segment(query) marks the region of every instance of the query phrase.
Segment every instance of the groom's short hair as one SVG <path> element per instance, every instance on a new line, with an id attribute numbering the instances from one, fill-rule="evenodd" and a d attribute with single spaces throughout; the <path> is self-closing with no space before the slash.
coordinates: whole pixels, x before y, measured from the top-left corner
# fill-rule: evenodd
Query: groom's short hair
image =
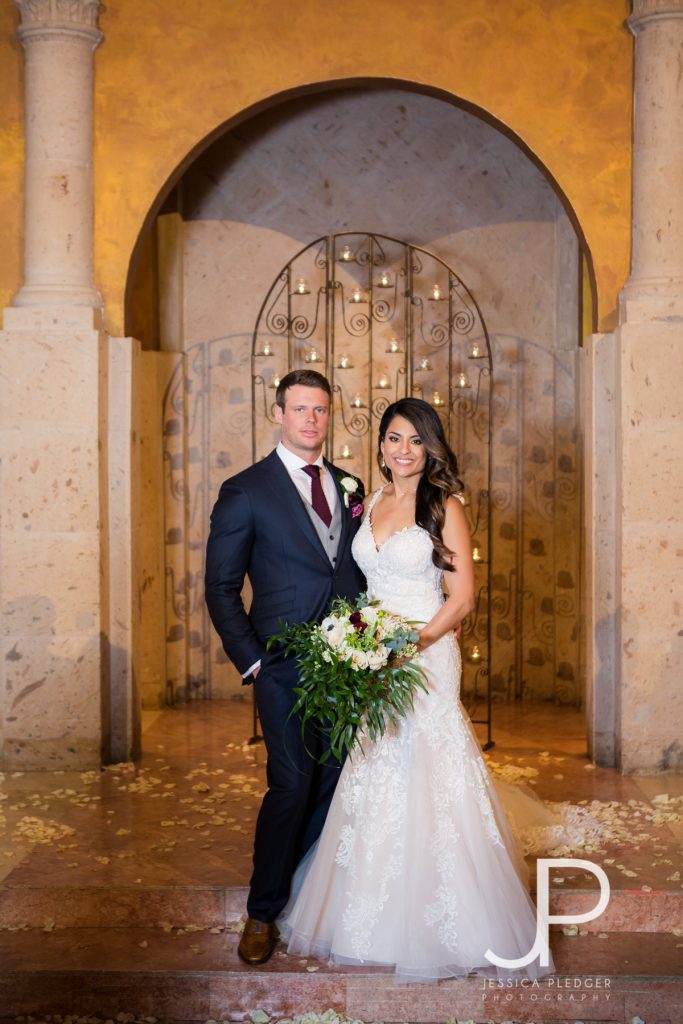
<path id="1" fill-rule="evenodd" d="M 317 371 L 311 369 L 303 368 L 288 372 L 281 380 L 276 390 L 275 402 L 280 408 L 284 409 L 285 405 L 286 391 L 291 387 L 298 385 L 314 388 L 318 388 L 326 392 L 328 397 L 332 398 L 331 387 L 326 377 Z"/>

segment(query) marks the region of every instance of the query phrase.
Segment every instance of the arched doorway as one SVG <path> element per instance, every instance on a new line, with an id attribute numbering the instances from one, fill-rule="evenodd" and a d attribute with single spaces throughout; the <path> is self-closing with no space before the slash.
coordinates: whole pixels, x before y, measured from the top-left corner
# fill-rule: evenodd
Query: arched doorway
<path id="1" fill-rule="evenodd" d="M 183 695 L 241 697 L 240 682 L 224 663 L 206 622 L 201 593 L 203 547 L 209 511 L 220 481 L 251 461 L 249 338 L 263 293 L 281 266 L 311 237 L 363 223 L 434 249 L 467 273 L 467 279 L 485 311 L 501 385 L 496 400 L 500 457 L 494 485 L 499 546 L 507 555 L 495 582 L 499 641 L 514 650 L 513 669 L 497 673 L 495 684 L 500 700 L 582 704 L 581 573 L 581 507 L 580 338 L 590 325 L 588 261 L 573 221 L 550 182 L 518 144 L 483 119 L 445 99 L 395 87 L 343 89 L 292 99 L 247 121 L 215 141 L 189 169 L 169 196 L 148 238 L 148 286 L 145 293 L 143 263 L 129 287 L 129 330 L 138 337 L 147 329 L 148 394 L 157 418 L 159 482 L 176 490 L 177 523 L 166 521 L 156 556 L 166 584 L 170 579 L 163 549 L 170 538 L 186 566 L 171 579 L 171 598 L 147 587 L 148 618 L 184 628 L 164 629 L 164 662 L 147 691 L 145 702 L 167 699 L 170 666 Z M 176 415 L 162 417 L 159 403 L 173 371 L 182 384 L 166 397 L 176 403 Z M 175 458 L 160 463 L 161 429 L 174 431 Z M 169 606 L 181 620 L 170 623 Z"/>

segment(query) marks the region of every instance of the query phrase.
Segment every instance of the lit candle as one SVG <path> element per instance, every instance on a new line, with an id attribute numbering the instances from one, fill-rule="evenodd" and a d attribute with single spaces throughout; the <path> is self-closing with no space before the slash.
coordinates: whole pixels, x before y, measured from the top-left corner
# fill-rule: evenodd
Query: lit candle
<path id="1" fill-rule="evenodd" d="M 380 276 L 379 281 L 379 287 L 386 288 L 391 287 L 391 276 L 389 272 L 383 271 Z"/>
<path id="2" fill-rule="evenodd" d="M 380 389 L 388 389 L 390 386 L 390 382 L 388 378 L 384 373 L 380 377 L 378 382 L 376 386 Z"/>
<path id="3" fill-rule="evenodd" d="M 353 260 L 353 254 L 350 246 L 347 244 L 343 246 L 341 254 L 340 259 L 345 262 L 349 262 Z"/>
<path id="4" fill-rule="evenodd" d="M 438 301 L 442 298 L 441 294 L 441 290 L 438 284 L 435 284 L 432 289 L 432 293 L 431 297 L 433 300 Z"/>
<path id="5" fill-rule="evenodd" d="M 433 397 L 432 401 L 432 405 L 437 407 L 442 406 L 444 402 L 440 395 L 438 391 L 435 391 Z"/>
<path id="6" fill-rule="evenodd" d="M 470 656 L 470 660 L 475 663 L 481 660 L 481 653 L 478 645 L 474 644 L 472 648 Z"/>
<path id="7" fill-rule="evenodd" d="M 360 394 L 356 394 L 352 402 L 352 406 L 356 408 L 362 408 L 363 406 L 362 398 Z"/>
<path id="8" fill-rule="evenodd" d="M 275 375 L 272 379 L 271 384 L 268 386 L 273 389 L 277 389 L 279 387 L 281 380 L 279 376 Z"/>
<path id="9" fill-rule="evenodd" d="M 309 352 L 306 357 L 306 362 L 311 363 L 320 361 L 320 355 L 314 346 Z"/>
<path id="10" fill-rule="evenodd" d="M 344 444 L 341 450 L 340 458 L 344 459 L 348 459 L 352 457 L 351 449 L 348 444 Z"/>
<path id="11" fill-rule="evenodd" d="M 302 295 L 310 293 L 306 279 L 301 278 L 297 280 L 295 288 L 295 293 Z"/>
<path id="12" fill-rule="evenodd" d="M 472 552 L 473 561 L 476 563 L 481 562 L 482 558 L 480 548 L 474 545 Z"/>
<path id="13" fill-rule="evenodd" d="M 422 358 L 419 362 L 415 370 L 422 371 L 428 371 L 432 369 L 431 364 L 428 358 Z"/>
<path id="14" fill-rule="evenodd" d="M 481 348 L 478 342 L 474 342 L 470 347 L 468 354 L 468 358 L 474 359 L 478 359 L 483 357 L 483 353 Z"/>
<path id="15" fill-rule="evenodd" d="M 353 365 L 351 359 L 348 355 L 345 354 L 341 356 L 339 363 L 339 368 L 344 369 L 352 368 Z"/>
<path id="16" fill-rule="evenodd" d="M 269 344 L 267 342 L 263 347 L 262 351 L 260 354 L 263 356 L 270 356 L 274 353 L 273 352 Z"/>
<path id="17" fill-rule="evenodd" d="M 398 341 L 396 337 L 392 337 L 389 341 L 388 346 L 386 351 L 393 354 L 401 351 Z"/>
<path id="18" fill-rule="evenodd" d="M 458 374 L 456 378 L 456 386 L 460 389 L 466 389 L 471 388 L 471 383 L 467 377 L 466 373 L 461 371 Z"/>
<path id="19" fill-rule="evenodd" d="M 354 303 L 360 303 L 364 301 L 363 291 L 357 287 L 353 291 L 351 301 Z"/>

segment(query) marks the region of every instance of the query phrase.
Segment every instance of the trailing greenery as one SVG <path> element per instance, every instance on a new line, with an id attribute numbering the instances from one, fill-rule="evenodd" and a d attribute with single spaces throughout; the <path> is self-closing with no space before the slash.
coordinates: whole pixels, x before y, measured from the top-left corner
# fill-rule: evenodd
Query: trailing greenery
<path id="1" fill-rule="evenodd" d="M 281 624 L 282 630 L 267 640 L 269 649 L 274 643 L 283 643 L 285 655 L 297 657 L 299 664 L 299 686 L 295 688 L 297 702 L 291 714 L 301 715 L 302 735 L 310 721 L 329 736 L 329 749 L 318 759 L 323 763 L 332 756 L 340 760 L 355 747 L 361 748 L 360 737 L 366 733 L 373 743 L 413 708 L 416 690 L 427 692 L 425 672 L 413 659 L 417 656 L 418 624 L 382 609 L 364 593 L 354 602 L 339 597 L 334 601 L 329 614 L 321 623 Z"/>

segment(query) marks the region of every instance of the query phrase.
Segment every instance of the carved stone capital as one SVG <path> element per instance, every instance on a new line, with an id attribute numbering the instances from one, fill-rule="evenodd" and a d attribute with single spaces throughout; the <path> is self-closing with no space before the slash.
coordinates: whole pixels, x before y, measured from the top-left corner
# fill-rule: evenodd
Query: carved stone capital
<path id="1" fill-rule="evenodd" d="M 633 0 L 633 14 L 628 18 L 627 23 L 632 33 L 636 35 L 649 25 L 654 22 L 683 18 L 683 0 Z"/>
<path id="2" fill-rule="evenodd" d="M 98 17 L 104 6 L 97 0 L 13 0 L 22 18 L 17 34 L 22 43 L 35 38 L 47 39 L 66 35 L 79 37 L 88 41 L 93 48 L 101 41 L 102 35 L 97 25 Z"/>

